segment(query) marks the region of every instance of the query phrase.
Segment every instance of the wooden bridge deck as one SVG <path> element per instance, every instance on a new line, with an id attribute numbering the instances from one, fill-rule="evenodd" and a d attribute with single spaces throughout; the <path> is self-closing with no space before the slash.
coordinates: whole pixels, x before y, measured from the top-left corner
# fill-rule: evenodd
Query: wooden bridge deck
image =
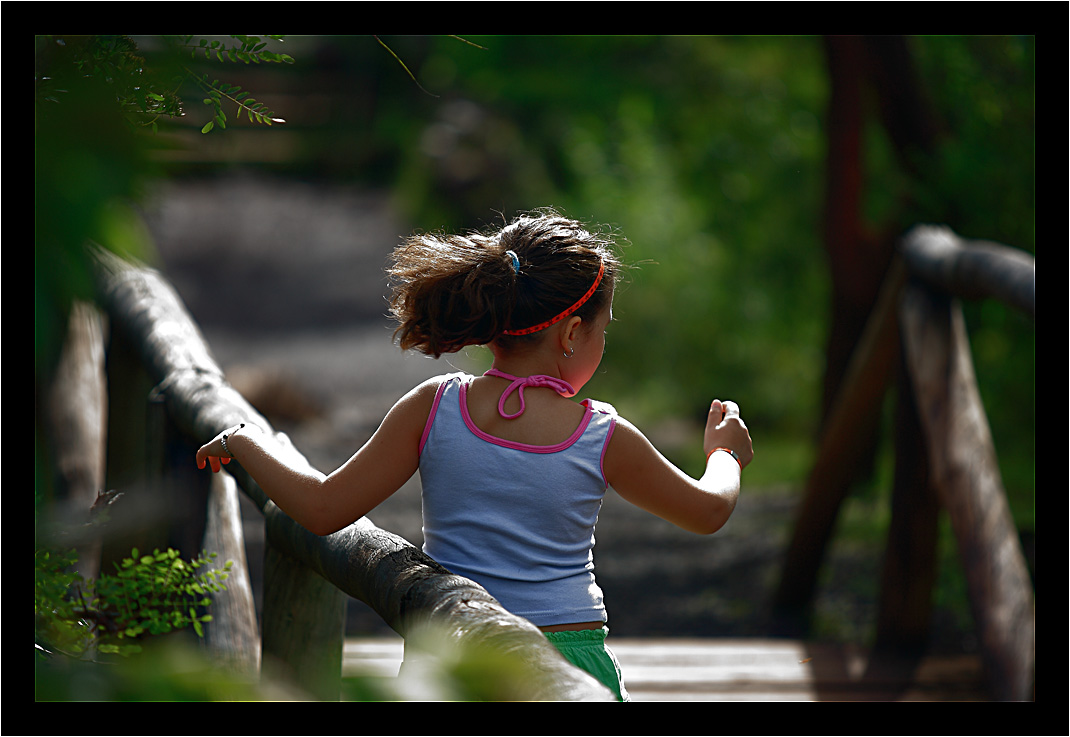
<path id="1" fill-rule="evenodd" d="M 840 646 L 771 639 L 648 639 L 612 638 L 611 646 L 619 659 L 631 697 L 636 702 L 685 701 L 987 701 L 979 656 L 965 655 L 926 657 L 906 675 L 888 667 L 881 673 L 867 673 L 865 655 Z M 343 676 L 396 677 L 402 659 L 403 647 L 401 638 L 351 639 L 346 640 L 343 662 Z"/>

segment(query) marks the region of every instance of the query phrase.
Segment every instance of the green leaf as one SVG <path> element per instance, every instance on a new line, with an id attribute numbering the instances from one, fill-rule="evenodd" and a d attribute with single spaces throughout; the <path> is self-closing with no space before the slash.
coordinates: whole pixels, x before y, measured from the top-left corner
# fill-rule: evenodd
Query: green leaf
<path id="1" fill-rule="evenodd" d="M 205 134 L 209 132 L 213 129 L 214 125 L 213 121 L 209 121 L 201 130 L 201 134 Z"/>

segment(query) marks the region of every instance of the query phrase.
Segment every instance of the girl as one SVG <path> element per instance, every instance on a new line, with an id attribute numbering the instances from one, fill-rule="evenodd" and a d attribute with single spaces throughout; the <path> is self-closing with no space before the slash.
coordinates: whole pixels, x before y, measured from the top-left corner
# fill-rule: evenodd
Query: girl
<path id="1" fill-rule="evenodd" d="M 607 615 L 593 571 L 594 527 L 605 490 L 610 487 L 628 501 L 687 530 L 709 535 L 723 526 L 736 505 L 742 470 L 753 457 L 750 436 L 734 402 L 712 400 L 704 436 L 706 470 L 697 480 L 677 469 L 609 405 L 591 400 L 569 401 L 593 376 L 602 359 L 615 284 L 622 270 L 610 239 L 550 211 L 522 216 L 493 235 L 415 236 L 395 250 L 390 273 L 396 282 L 390 302 L 401 347 L 438 357 L 470 345 L 488 345 L 493 356 L 493 367 L 481 377 L 458 373 L 435 377 L 416 387 L 394 405 L 370 440 L 329 477 L 292 459 L 271 438 L 248 423 L 227 430 L 198 450 L 197 464 L 215 471 L 235 457 L 281 509 L 314 534 L 329 535 L 367 514 L 419 471 L 422 484 L 425 552 L 447 568 L 484 586 L 506 609 L 535 623 L 569 660 L 601 680 L 623 700 L 628 699 L 616 659 L 605 645 Z"/>

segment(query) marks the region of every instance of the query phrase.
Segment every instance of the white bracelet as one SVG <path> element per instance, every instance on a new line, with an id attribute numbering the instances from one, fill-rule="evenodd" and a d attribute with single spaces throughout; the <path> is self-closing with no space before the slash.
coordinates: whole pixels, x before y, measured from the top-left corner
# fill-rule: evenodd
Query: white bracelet
<path id="1" fill-rule="evenodd" d="M 234 458 L 233 453 L 229 449 L 227 445 L 227 437 L 228 437 L 225 433 L 221 438 L 221 444 L 224 451 L 230 458 Z M 244 428 L 245 424 L 241 422 L 237 430 L 239 431 Z"/>

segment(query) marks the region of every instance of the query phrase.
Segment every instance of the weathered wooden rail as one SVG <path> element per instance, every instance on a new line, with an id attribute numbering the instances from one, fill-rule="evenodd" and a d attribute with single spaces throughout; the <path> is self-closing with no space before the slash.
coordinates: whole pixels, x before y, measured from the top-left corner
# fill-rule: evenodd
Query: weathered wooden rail
<path id="1" fill-rule="evenodd" d="M 857 431 L 879 413 L 884 395 L 894 380 L 898 393 L 895 426 L 896 461 L 891 520 L 879 608 L 875 654 L 908 668 L 920 657 L 928 631 L 936 560 L 937 516 L 941 507 L 947 511 L 958 545 L 992 697 L 1002 700 L 1025 700 L 1033 698 L 1035 644 L 1034 593 L 1021 545 L 1011 517 L 985 413 L 977 390 L 959 298 L 996 298 L 1035 318 L 1035 264 L 1031 255 L 989 242 L 965 241 L 946 228 L 919 225 L 905 236 L 823 430 L 816 461 L 807 484 L 773 605 L 783 626 L 797 636 L 805 631 L 820 566 L 839 508 L 855 479 L 843 470 L 852 467 L 851 458 L 865 452 L 865 433 Z M 870 659 L 879 668 L 881 657 Z"/>
<path id="2" fill-rule="evenodd" d="M 226 592 L 216 597 L 205 641 L 214 655 L 235 670 L 253 676 L 270 660 L 272 668 L 285 670 L 312 698 L 339 699 L 346 594 L 366 603 L 403 637 L 433 629 L 442 641 L 473 650 L 486 649 L 517 659 L 530 675 L 522 699 L 613 701 L 612 694 L 592 677 L 568 663 L 531 623 L 508 612 L 478 584 L 448 572 L 403 538 L 378 528 L 366 518 L 337 533 L 322 538 L 303 529 L 279 510 L 235 462 L 219 475 L 195 470 L 192 455 L 200 443 L 239 421 L 250 418 L 272 433 L 274 429 L 225 379 L 196 326 L 170 284 L 156 272 L 100 254 L 100 299 L 108 317 L 108 486 L 128 490 L 134 499 L 152 496 L 168 510 L 157 519 L 164 526 L 183 516 L 183 528 L 203 531 L 186 540 L 185 551 L 207 550 L 238 564 Z M 266 529 L 263 624 L 259 632 L 247 573 L 238 507 L 239 488 L 263 511 Z M 300 464 L 304 459 L 282 434 L 275 433 Z"/>

